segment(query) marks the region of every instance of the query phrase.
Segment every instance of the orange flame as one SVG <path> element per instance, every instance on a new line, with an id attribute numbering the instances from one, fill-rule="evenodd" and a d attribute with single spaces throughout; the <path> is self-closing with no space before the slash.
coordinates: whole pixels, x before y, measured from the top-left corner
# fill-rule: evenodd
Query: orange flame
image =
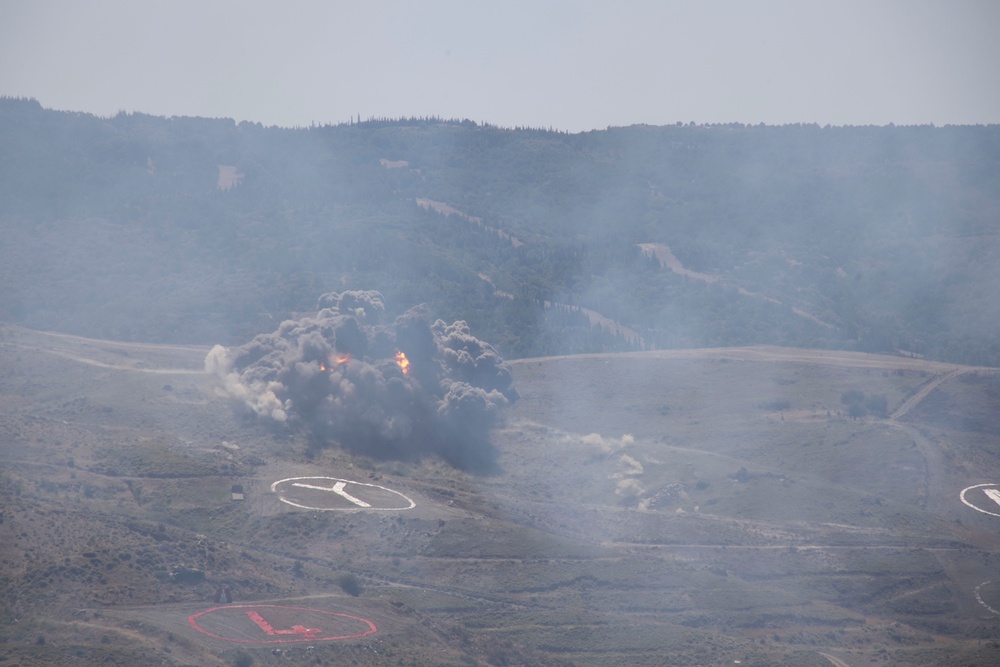
<path id="1" fill-rule="evenodd" d="M 335 366 L 343 365 L 349 362 L 351 358 L 349 353 L 341 353 L 336 356 L 331 355 L 330 360 L 330 365 L 328 366 L 321 362 L 320 367 L 320 371 L 333 371 Z"/>
<path id="2" fill-rule="evenodd" d="M 396 362 L 405 376 L 408 372 L 408 368 L 410 363 L 402 351 L 397 351 L 395 356 Z"/>

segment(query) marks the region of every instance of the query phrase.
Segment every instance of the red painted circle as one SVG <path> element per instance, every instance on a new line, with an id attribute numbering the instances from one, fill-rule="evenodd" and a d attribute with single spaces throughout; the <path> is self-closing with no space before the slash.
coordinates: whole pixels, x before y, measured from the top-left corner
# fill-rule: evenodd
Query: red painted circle
<path id="1" fill-rule="evenodd" d="M 374 623 L 366 619 L 348 614 L 317 609 L 278 605 L 259 604 L 261 605 L 230 605 L 215 607 L 189 616 L 189 623 L 195 629 L 211 637 L 229 642 L 265 644 L 328 641 L 359 638 L 375 633 L 377 629 Z M 201 618 L 213 613 L 227 610 L 232 611 L 242 610 L 238 617 L 245 619 L 246 635 L 261 634 L 261 639 L 230 637 L 218 634 L 217 629 L 204 627 L 206 619 Z M 323 619 L 328 621 L 327 625 L 334 625 L 329 629 L 308 627 L 303 625 L 294 625 L 286 627 L 290 620 L 284 617 L 291 616 L 296 621 L 313 614 L 317 614 L 337 619 Z M 336 625 L 345 625 L 344 618 L 352 625 L 363 624 L 368 629 L 355 633 L 346 633 Z M 285 610 L 305 613 L 289 614 Z"/>

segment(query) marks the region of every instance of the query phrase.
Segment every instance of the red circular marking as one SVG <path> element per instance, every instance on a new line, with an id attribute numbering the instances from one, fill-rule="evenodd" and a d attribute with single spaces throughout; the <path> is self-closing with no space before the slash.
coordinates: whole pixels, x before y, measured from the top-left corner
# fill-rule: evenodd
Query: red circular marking
<path id="1" fill-rule="evenodd" d="M 244 643 L 289 643 L 326 641 L 361 638 L 377 632 L 377 628 L 374 623 L 366 619 L 348 614 L 317 609 L 278 605 L 260 604 L 262 605 L 229 605 L 216 607 L 188 616 L 189 624 L 196 630 L 214 638 L 229 642 Z M 305 636 L 295 639 L 243 639 L 227 637 L 216 634 L 198 625 L 198 618 L 217 611 L 242 609 L 251 610 L 268 608 L 309 612 L 350 619 L 360 622 L 368 626 L 367 630 L 358 633 L 332 636 Z M 275 634 L 293 634 L 286 631 L 279 631 Z"/>

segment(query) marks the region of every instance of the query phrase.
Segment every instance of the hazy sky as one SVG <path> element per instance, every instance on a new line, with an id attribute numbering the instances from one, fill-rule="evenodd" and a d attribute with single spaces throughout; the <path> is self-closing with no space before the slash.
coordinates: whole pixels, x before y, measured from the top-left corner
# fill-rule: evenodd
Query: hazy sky
<path id="1" fill-rule="evenodd" d="M 187 0 L 0 0 L 0 95 L 34 97 L 47 107 L 111 115 L 121 110 L 167 115 L 226 117 L 288 126 L 343 122 L 358 116 L 436 116 L 576 131 L 637 123 L 710 122 L 856 124 L 999 123 L 1000 115 L 1000 1 L 873 0 L 649 1 L 542 0 L 477 2 L 472 0 L 278 2 Z"/>

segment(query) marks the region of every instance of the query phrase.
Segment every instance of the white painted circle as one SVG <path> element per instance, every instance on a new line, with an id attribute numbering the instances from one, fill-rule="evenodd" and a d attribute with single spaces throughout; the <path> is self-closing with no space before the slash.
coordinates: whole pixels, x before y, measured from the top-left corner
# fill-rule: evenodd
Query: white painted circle
<path id="1" fill-rule="evenodd" d="M 984 601 L 981 595 L 981 589 L 986 586 L 992 583 L 992 581 L 986 581 L 976 586 L 974 593 L 976 598 L 979 603 L 994 615 L 1000 615 L 1000 612 L 999 612 Z"/>
<path id="2" fill-rule="evenodd" d="M 960 500 L 966 505 L 979 512 L 1000 518 L 1000 512 L 996 512 L 981 508 L 974 504 L 968 499 L 967 494 L 971 491 L 982 488 L 985 496 L 997 504 L 997 509 L 1000 510 L 1000 483 L 985 483 L 967 487 L 960 492 Z M 992 494 L 983 487 L 995 487 L 989 490 L 994 492 Z"/>
<path id="3" fill-rule="evenodd" d="M 277 493 L 281 502 L 303 509 L 325 511 L 353 511 L 364 510 L 387 511 L 400 511 L 415 508 L 415 502 L 403 494 L 383 486 L 338 478 L 317 476 L 287 478 L 274 482 L 270 488 L 272 493 Z"/>

